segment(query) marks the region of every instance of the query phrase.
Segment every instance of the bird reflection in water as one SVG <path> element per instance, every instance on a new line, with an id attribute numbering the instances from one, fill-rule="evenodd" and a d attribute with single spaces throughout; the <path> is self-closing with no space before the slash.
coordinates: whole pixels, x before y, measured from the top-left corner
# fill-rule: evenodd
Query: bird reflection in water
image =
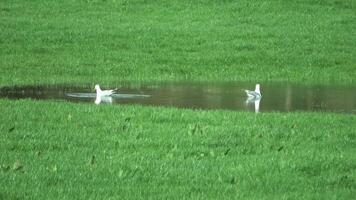
<path id="1" fill-rule="evenodd" d="M 249 97 L 248 99 L 247 97 L 246 104 L 247 108 L 248 106 L 254 104 L 255 109 L 255 113 L 258 113 L 260 109 L 260 104 L 261 98 L 253 98 Z"/>
<path id="2" fill-rule="evenodd" d="M 98 105 L 102 103 L 110 103 L 110 105 L 113 101 L 111 96 L 96 96 L 95 103 L 96 104 Z"/>

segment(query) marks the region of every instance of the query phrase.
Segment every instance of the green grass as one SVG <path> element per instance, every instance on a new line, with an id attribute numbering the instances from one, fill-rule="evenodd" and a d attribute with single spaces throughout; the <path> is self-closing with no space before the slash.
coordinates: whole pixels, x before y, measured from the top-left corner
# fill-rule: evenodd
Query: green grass
<path id="1" fill-rule="evenodd" d="M 88 199 L 92 198 L 105 199 L 147 199 L 175 198 L 226 199 L 241 197 L 251 199 L 267 198 L 272 199 L 351 199 L 356 193 L 356 159 L 354 155 L 356 148 L 355 132 L 356 128 L 356 116 L 350 115 L 307 113 L 282 114 L 280 113 L 256 114 L 222 111 L 198 111 L 170 108 L 159 108 L 135 106 L 99 106 L 88 104 L 75 104 L 60 102 L 37 102 L 29 100 L 14 101 L 0 100 L 2 109 L 0 131 L 0 153 L 1 168 L 0 172 L 1 198 L 6 199 L 16 198 L 23 199 Z"/>
<path id="2" fill-rule="evenodd" d="M 352 0 L 259 1 L 253 2 L 248 0 L 238 1 L 219 0 L 189 1 L 102 0 L 54 1 L 35 0 L 31 1 L 17 0 L 1 0 L 0 5 L 0 75 L 0 85 L 43 83 L 86 83 L 91 82 L 112 83 L 124 80 L 145 81 L 162 80 L 281 81 L 317 83 L 355 83 L 356 70 L 356 2 Z"/>
<path id="3" fill-rule="evenodd" d="M 244 199 L 352 199 L 356 193 L 356 115 L 324 113 L 250 113 L 242 112 L 193 110 L 122 105 L 118 106 L 83 104 L 65 102 L 0 99 L 0 199 Z M 356 84 L 356 2 L 352 0 L 287 0 L 257 1 L 199 0 L 195 1 L 181 0 L 159 1 L 129 0 L 0 0 L 0 86 L 38 84 L 77 84 L 86 83 L 115 84 L 121 81 L 250 81 L 254 82 L 281 81 L 309 84 Z"/>

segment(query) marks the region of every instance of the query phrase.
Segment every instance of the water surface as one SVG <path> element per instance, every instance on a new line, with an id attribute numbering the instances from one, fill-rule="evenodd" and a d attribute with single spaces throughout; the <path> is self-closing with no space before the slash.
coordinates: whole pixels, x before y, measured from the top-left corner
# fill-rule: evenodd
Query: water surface
<path id="1" fill-rule="evenodd" d="M 261 84 L 262 99 L 258 99 L 248 100 L 243 89 L 248 89 L 253 90 L 255 86 L 253 83 L 241 83 L 237 82 L 231 83 L 178 83 L 132 84 L 128 83 L 108 88 L 114 88 L 118 87 L 119 93 L 111 97 L 105 97 L 98 100 L 93 89 L 95 85 L 74 86 L 46 85 L 40 86 L 4 87 L 0 88 L 0 97 L 11 99 L 19 99 L 23 98 L 55 100 L 75 102 L 83 102 L 101 104 L 137 104 L 157 106 L 164 106 L 184 108 L 203 109 L 216 109 L 243 110 L 257 112 L 267 112 L 276 111 L 281 112 L 304 111 L 321 111 L 351 113 L 356 113 L 356 86 L 310 86 L 282 83 L 269 83 Z"/>

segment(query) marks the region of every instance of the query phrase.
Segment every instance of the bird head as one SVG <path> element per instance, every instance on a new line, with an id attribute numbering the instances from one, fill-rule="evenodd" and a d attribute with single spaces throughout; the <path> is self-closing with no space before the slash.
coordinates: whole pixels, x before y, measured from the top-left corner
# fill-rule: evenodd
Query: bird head
<path id="1" fill-rule="evenodd" d="M 256 84 L 255 91 L 256 92 L 260 92 L 260 84 Z"/>

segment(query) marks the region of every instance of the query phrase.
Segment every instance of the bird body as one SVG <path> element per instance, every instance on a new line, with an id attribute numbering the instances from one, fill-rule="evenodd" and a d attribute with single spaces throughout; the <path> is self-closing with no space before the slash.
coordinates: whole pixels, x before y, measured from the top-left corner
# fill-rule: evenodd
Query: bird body
<path id="1" fill-rule="evenodd" d="M 254 91 L 246 90 L 245 91 L 248 97 L 251 98 L 261 98 L 262 96 L 260 90 L 260 85 L 258 84 L 256 84 L 255 89 Z"/>
<path id="2" fill-rule="evenodd" d="M 99 95 L 99 97 L 110 96 L 115 93 L 116 93 L 116 89 L 112 90 L 101 90 L 100 86 L 98 84 L 96 85 L 95 86 L 96 94 L 97 98 Z"/>

